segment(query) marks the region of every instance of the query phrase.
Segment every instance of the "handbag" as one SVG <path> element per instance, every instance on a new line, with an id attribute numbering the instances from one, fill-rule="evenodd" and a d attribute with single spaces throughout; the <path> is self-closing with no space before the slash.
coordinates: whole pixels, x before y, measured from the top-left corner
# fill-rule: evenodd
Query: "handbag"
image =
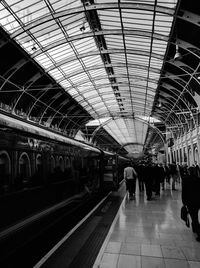
<path id="1" fill-rule="evenodd" d="M 186 226 L 189 228 L 190 226 L 189 213 L 186 205 L 183 205 L 181 208 L 181 218 L 184 222 L 185 221 Z"/>

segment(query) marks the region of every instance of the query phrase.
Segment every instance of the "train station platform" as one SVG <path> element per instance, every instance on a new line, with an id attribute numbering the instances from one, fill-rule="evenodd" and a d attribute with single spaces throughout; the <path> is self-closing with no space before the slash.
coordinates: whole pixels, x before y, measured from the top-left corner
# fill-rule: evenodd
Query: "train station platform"
<path id="1" fill-rule="evenodd" d="M 196 241 L 196 235 L 192 232 L 191 228 L 187 228 L 185 224 L 180 218 L 180 209 L 182 205 L 181 198 L 181 190 L 180 188 L 173 192 L 168 184 L 166 189 L 162 191 L 160 197 L 154 197 L 151 201 L 147 201 L 144 193 L 137 191 L 135 200 L 130 200 L 126 194 L 123 201 L 96 259 L 93 268 L 168 268 L 196 268 L 200 267 L 200 243 Z"/>

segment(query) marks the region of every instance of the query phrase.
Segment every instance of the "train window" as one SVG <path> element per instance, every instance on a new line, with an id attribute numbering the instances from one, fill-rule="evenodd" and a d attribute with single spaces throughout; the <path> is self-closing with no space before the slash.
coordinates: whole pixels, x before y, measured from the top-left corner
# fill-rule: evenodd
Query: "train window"
<path id="1" fill-rule="evenodd" d="M 11 172 L 11 163 L 9 155 L 6 151 L 0 151 L 0 175 L 1 173 L 0 180 L 0 189 L 6 191 L 8 187 L 9 183 L 9 179 Z"/>
<path id="2" fill-rule="evenodd" d="M 19 159 L 19 173 L 22 179 L 26 179 L 30 177 L 30 161 L 29 157 L 26 153 L 22 153 Z"/>

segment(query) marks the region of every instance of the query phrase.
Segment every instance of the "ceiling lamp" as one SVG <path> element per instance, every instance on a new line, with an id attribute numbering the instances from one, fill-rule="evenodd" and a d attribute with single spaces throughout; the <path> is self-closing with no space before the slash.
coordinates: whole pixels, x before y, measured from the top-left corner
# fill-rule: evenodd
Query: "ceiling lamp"
<path id="1" fill-rule="evenodd" d="M 174 60 L 178 60 L 182 59 L 182 55 L 180 54 L 178 44 L 176 44 L 176 52 L 174 56 Z"/>

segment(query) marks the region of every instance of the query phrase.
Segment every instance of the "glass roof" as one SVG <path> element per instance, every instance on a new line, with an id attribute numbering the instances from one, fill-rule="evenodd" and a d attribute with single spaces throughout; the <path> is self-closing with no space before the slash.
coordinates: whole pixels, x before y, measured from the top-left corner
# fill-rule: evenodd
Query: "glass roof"
<path id="1" fill-rule="evenodd" d="M 12 0 L 1 0 L 0 5 L 0 22 L 2 26 L 31 56 L 51 76 L 95 119 L 110 117 L 114 119 L 103 126 L 116 140 L 120 145 L 131 144 L 125 148 L 130 152 L 134 151 L 141 152 L 147 133 L 147 124 L 134 120 L 134 116 L 150 117 L 161 72 L 175 12 L 177 0 L 146 0 L 142 1 L 92 0 Z M 138 144 L 137 148 L 132 145 Z"/>

